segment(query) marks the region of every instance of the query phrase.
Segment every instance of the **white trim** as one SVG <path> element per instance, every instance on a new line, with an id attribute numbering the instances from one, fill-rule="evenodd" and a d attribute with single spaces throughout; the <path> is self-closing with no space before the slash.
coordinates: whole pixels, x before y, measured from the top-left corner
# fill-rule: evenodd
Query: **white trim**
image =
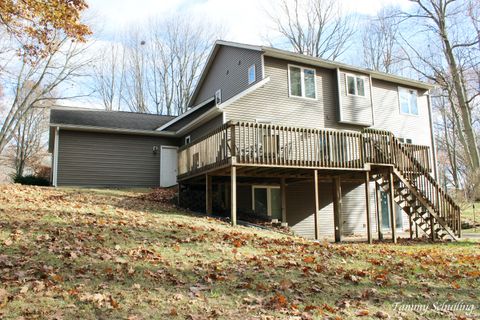
<path id="1" fill-rule="evenodd" d="M 214 97 L 210 97 L 212 98 L 207 99 L 196 106 L 191 108 L 182 114 L 176 117 L 163 125 L 156 129 L 157 131 L 161 131 L 176 122 L 182 119 L 188 115 L 192 113 L 205 105 L 214 100 Z"/>
<path id="2" fill-rule="evenodd" d="M 414 87 L 426 90 L 435 88 L 435 86 L 427 83 L 403 77 L 389 74 L 381 72 L 357 67 L 343 63 L 335 62 L 302 54 L 287 51 L 270 47 L 263 46 L 262 49 L 265 52 L 266 56 L 288 60 L 293 62 L 302 63 L 309 65 L 323 67 L 329 69 L 333 69 L 338 68 L 352 72 L 363 73 L 367 75 L 371 75 L 373 78 Z"/>
<path id="3" fill-rule="evenodd" d="M 337 68 L 337 81 L 338 93 L 339 111 L 339 122 L 341 122 L 343 118 L 342 94 L 341 89 L 341 72 L 339 68 Z"/>
<path id="4" fill-rule="evenodd" d="M 268 77 L 256 83 L 245 90 L 244 90 L 238 94 L 232 97 L 218 106 L 221 109 L 223 109 L 237 100 L 249 94 L 257 89 L 261 87 L 270 81 L 270 77 Z"/>
<path id="5" fill-rule="evenodd" d="M 248 85 L 249 85 L 255 82 L 256 80 L 256 66 L 257 65 L 253 64 L 249 66 L 247 72 L 248 81 Z M 253 80 L 250 79 L 250 74 L 252 67 L 253 69 Z"/>
<path id="6" fill-rule="evenodd" d="M 57 187 L 58 183 L 58 168 L 59 142 L 59 133 L 60 129 L 61 128 L 57 127 L 55 129 L 54 148 L 53 168 L 52 186 Z"/>
<path id="7" fill-rule="evenodd" d="M 272 216 L 271 207 L 272 207 L 271 202 L 271 189 L 280 189 L 280 186 L 276 185 L 252 185 L 252 211 L 255 212 L 255 189 L 266 189 L 267 193 L 267 214 L 270 218 Z"/>
<path id="8" fill-rule="evenodd" d="M 345 89 L 347 96 L 350 96 L 362 98 L 368 98 L 366 94 L 366 90 L 365 85 L 367 77 L 362 75 L 359 75 L 351 73 L 344 73 L 345 75 Z M 353 94 L 349 93 L 348 86 L 348 78 L 349 76 L 354 78 L 354 86 L 355 94 Z M 359 95 L 358 93 L 357 82 L 357 78 L 362 80 L 364 84 L 364 95 Z"/>
<path id="9" fill-rule="evenodd" d="M 190 130 L 195 128 L 203 122 L 201 121 L 206 121 L 211 119 L 222 112 L 218 106 L 211 108 L 211 109 L 187 124 L 175 132 L 175 135 L 180 135 L 186 131 Z"/>
<path id="10" fill-rule="evenodd" d="M 344 124 L 355 125 L 360 126 L 364 126 L 368 127 L 373 125 L 373 123 L 360 122 L 356 122 L 345 120 L 340 120 L 337 122 Z"/>
<path id="11" fill-rule="evenodd" d="M 261 62 L 262 79 L 266 78 L 265 77 L 265 63 L 264 54 L 261 54 Z"/>
<path id="12" fill-rule="evenodd" d="M 418 100 L 418 92 L 416 89 L 412 89 L 407 87 L 397 86 L 398 102 L 399 111 L 400 115 L 411 116 L 415 117 L 419 117 L 420 115 L 419 105 Z M 401 100 L 400 93 L 401 89 L 404 90 L 413 91 L 415 92 L 417 109 L 417 114 L 409 113 L 411 112 L 407 113 L 402 112 L 401 104 Z M 409 99 L 409 111 L 411 110 L 410 101 Z"/>
<path id="13" fill-rule="evenodd" d="M 77 130 L 97 132 L 112 132 L 116 133 L 135 134 L 143 135 L 160 136 L 175 136 L 175 132 L 169 131 L 161 131 L 161 132 L 154 130 L 140 130 L 132 129 L 112 128 L 92 126 L 81 125 L 61 124 L 55 123 L 51 123 L 49 127 L 58 127 L 64 129 Z"/>
<path id="14" fill-rule="evenodd" d="M 317 88 L 316 69 L 311 67 L 305 67 L 297 65 L 292 64 L 288 64 L 287 66 L 288 70 L 288 93 L 290 98 L 298 98 L 312 100 L 318 100 Z M 301 79 L 300 78 L 301 90 L 301 96 L 292 95 L 291 92 L 290 71 L 291 66 L 292 67 L 298 68 L 300 69 L 300 73 Z M 307 70 L 312 70 L 314 73 L 314 80 L 315 98 L 306 97 L 305 94 L 305 84 L 304 71 Z"/>
<path id="15" fill-rule="evenodd" d="M 372 77 L 373 76 L 369 75 L 369 85 L 370 99 L 372 115 L 372 126 L 376 125 L 375 124 L 375 114 L 373 94 L 373 84 Z"/>
<path id="16" fill-rule="evenodd" d="M 244 49 L 252 50 L 257 51 L 262 51 L 262 47 L 260 46 L 253 45 L 240 43 L 236 42 L 227 41 L 223 40 L 217 40 L 215 43 L 215 45 L 222 45 L 239 48 Z"/>
<path id="17" fill-rule="evenodd" d="M 226 112 L 222 112 L 222 122 L 224 125 L 227 121 L 227 119 Z"/>

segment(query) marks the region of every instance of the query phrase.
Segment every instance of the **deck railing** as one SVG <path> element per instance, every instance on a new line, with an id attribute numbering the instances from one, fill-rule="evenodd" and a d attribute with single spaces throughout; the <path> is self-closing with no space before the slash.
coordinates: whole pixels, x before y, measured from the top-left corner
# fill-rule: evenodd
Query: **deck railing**
<path id="1" fill-rule="evenodd" d="M 390 152 L 378 152 L 379 145 L 388 151 L 391 146 L 390 141 L 380 137 L 376 140 L 369 139 L 368 133 L 362 132 L 304 128 L 247 122 L 230 122 L 225 124 L 203 137 L 195 140 L 179 149 L 179 177 L 187 176 L 226 165 L 234 156 L 236 163 L 245 165 L 293 167 L 304 168 L 326 168 L 358 170 L 364 168 L 366 163 L 391 164 L 393 160 L 384 155 Z M 409 145 L 404 145 L 424 168 L 430 169 L 429 148 L 425 146 Z"/>

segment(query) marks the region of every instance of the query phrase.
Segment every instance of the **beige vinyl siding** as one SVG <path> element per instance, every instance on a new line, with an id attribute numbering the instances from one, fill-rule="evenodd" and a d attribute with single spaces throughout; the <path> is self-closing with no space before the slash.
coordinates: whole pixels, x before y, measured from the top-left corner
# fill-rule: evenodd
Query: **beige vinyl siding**
<path id="1" fill-rule="evenodd" d="M 370 80 L 368 75 L 347 73 L 340 70 L 339 75 L 339 92 L 340 96 L 339 100 L 340 102 L 339 121 L 367 126 L 371 126 L 373 124 L 372 105 L 371 95 L 370 93 L 371 89 Z M 346 82 L 347 75 L 352 75 L 357 77 L 361 77 L 364 81 L 365 87 L 364 85 L 365 96 L 349 95 L 347 91 L 347 80 Z"/>
<path id="2" fill-rule="evenodd" d="M 342 227 L 342 235 L 360 235 L 367 236 L 366 219 L 366 210 L 365 187 L 364 183 L 343 182 L 341 185 L 342 189 Z M 377 231 L 375 193 L 375 186 L 372 181 L 370 184 L 370 217 L 372 233 Z"/>
<path id="3" fill-rule="evenodd" d="M 216 91 L 222 89 L 222 101 L 225 101 L 239 93 L 262 79 L 262 60 L 260 51 L 225 46 L 221 46 L 218 51 L 210 68 L 192 104 L 195 105 L 205 100 L 214 96 Z M 248 85 L 248 68 L 253 64 L 255 65 L 256 75 L 256 81 Z"/>
<path id="4" fill-rule="evenodd" d="M 249 94 L 239 99 L 224 109 L 227 120 L 252 121 L 269 121 L 274 124 L 315 128 L 332 128 L 353 129 L 358 130 L 357 126 L 353 126 L 337 123 L 337 96 L 336 71 L 322 68 L 314 68 L 316 72 L 317 100 L 295 97 L 289 97 L 288 70 L 289 61 L 268 57 L 264 57 L 265 69 L 265 76 L 270 77 L 270 81 L 260 88 Z M 304 65 L 299 65 L 302 66 L 312 68 Z"/>
<path id="5" fill-rule="evenodd" d="M 159 185 L 160 173 L 160 152 L 154 153 L 151 149 L 155 146 L 168 145 L 175 145 L 177 141 L 173 139 L 140 135 L 134 135 L 101 133 L 60 130 L 58 160 L 58 185 L 91 186 L 100 186 L 155 187 Z"/>

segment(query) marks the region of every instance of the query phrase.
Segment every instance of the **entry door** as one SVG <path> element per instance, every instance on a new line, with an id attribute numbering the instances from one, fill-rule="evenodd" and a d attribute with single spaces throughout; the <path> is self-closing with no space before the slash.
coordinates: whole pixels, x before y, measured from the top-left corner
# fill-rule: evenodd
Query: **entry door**
<path id="1" fill-rule="evenodd" d="M 274 219 L 282 220 L 281 203 L 281 197 L 280 188 L 276 186 L 253 186 L 252 193 L 252 209 L 256 214 L 268 216 Z"/>
<path id="2" fill-rule="evenodd" d="M 160 169 L 160 187 L 169 187 L 177 184 L 177 168 L 178 164 L 177 163 L 177 147 L 167 146 L 161 146 Z"/>
<path id="3" fill-rule="evenodd" d="M 380 191 L 381 208 L 382 222 L 382 229 L 390 229 L 391 227 L 390 223 L 389 202 L 389 198 L 387 193 L 383 191 Z M 395 202 L 394 206 L 395 210 L 396 229 L 402 229 L 403 227 L 402 211 L 401 207 L 397 204 Z"/>

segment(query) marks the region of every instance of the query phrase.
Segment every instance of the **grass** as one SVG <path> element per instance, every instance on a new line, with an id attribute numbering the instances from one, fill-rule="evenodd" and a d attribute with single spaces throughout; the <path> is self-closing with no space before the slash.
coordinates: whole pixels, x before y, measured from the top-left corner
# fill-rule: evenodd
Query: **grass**
<path id="1" fill-rule="evenodd" d="M 396 245 L 385 243 L 371 245 L 359 243 L 349 244 L 317 243 L 269 231 L 243 227 L 232 227 L 213 218 L 195 216 L 167 205 L 141 200 L 142 190 L 58 189 L 16 186 L 0 186 L 0 318 L 127 319 L 212 319 L 329 318 L 333 319 L 368 318 L 400 318 L 409 319 L 440 318 L 465 319 L 478 317 L 480 305 L 480 244 L 476 242 L 430 243 L 403 241 Z M 438 306 L 475 306 L 473 311 L 456 311 L 436 310 L 433 305 Z M 408 305 L 427 306 L 429 310 L 415 311 Z"/>
<path id="2" fill-rule="evenodd" d="M 475 220 L 474 218 L 474 214 L 473 203 L 468 205 L 463 211 L 462 209 L 462 219 L 463 221 L 467 221 L 473 225 L 474 221 L 478 224 L 480 224 L 480 202 L 476 202 L 474 203 L 475 207 Z M 464 228 L 463 232 L 468 233 L 480 233 L 480 227 L 475 228 L 465 229 Z"/>

